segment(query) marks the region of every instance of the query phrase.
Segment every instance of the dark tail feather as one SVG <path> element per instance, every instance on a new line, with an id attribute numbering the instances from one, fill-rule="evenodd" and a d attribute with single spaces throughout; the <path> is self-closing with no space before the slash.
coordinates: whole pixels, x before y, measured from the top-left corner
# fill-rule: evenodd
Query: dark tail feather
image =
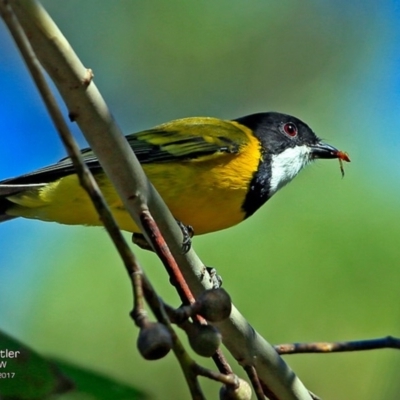
<path id="1" fill-rule="evenodd" d="M 14 195 L 24 190 L 27 190 L 44 186 L 43 184 L 18 185 L 7 184 L 0 184 L 0 223 L 11 219 L 18 218 L 14 216 L 7 215 L 6 210 L 13 204 L 7 199 L 7 195 L 8 196 Z"/>
<path id="2" fill-rule="evenodd" d="M 9 208 L 10 204 L 10 202 L 5 198 L 0 197 L 0 223 L 17 217 L 13 216 L 11 216 L 6 214 L 6 210 Z"/>

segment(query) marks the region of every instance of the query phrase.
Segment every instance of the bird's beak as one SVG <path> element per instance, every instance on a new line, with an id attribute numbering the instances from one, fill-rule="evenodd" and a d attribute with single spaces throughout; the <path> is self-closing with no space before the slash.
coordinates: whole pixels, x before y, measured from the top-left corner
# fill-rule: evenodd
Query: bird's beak
<path id="1" fill-rule="evenodd" d="M 328 144 L 322 142 L 318 142 L 318 143 L 312 146 L 311 147 L 311 157 L 314 159 L 320 158 L 321 159 L 332 159 L 337 158 L 345 161 L 350 162 L 350 160 L 347 154 L 343 152 Z"/>

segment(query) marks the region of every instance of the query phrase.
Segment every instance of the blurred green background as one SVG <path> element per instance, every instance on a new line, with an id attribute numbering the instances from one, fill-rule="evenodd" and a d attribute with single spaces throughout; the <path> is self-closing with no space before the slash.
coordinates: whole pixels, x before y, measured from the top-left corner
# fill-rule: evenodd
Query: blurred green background
<path id="1" fill-rule="evenodd" d="M 260 333 L 272 343 L 311 341 L 336 341 L 400 335 L 399 269 L 400 229 L 400 122 L 399 118 L 400 82 L 399 30 L 400 6 L 398 1 L 290 0 L 278 1 L 254 0 L 188 1 L 111 1 L 45 0 L 46 7 L 86 66 L 94 69 L 95 81 L 126 134 L 184 116 L 213 116 L 230 119 L 256 112 L 273 110 L 288 113 L 303 119 L 326 141 L 349 153 L 353 162 L 346 165 L 346 179 L 341 179 L 338 163 L 325 160 L 312 165 L 249 220 L 232 229 L 194 239 L 194 248 L 206 264 L 216 267 L 236 305 Z M 64 226 L 24 220 L 16 220 L 0 225 L 0 328 L 41 352 L 88 367 L 148 392 L 158 399 L 172 398 L 177 399 L 189 398 L 177 361 L 171 356 L 157 362 L 145 362 L 138 356 L 135 346 L 137 331 L 128 317 L 131 305 L 130 287 L 116 252 L 102 229 Z M 65 153 L 5 27 L 0 23 L 0 131 L 3 139 L 0 148 L 0 178 L 14 176 L 59 160 Z M 400 356 L 392 349 L 368 352 L 327 355 L 293 355 L 285 358 L 309 389 L 326 399 L 399 399 L 398 372 Z M 159 262 L 154 256 L 135 249 L 146 271 L 163 297 L 175 305 L 179 303 Z M 208 398 L 216 398 L 219 385 L 202 380 Z"/>

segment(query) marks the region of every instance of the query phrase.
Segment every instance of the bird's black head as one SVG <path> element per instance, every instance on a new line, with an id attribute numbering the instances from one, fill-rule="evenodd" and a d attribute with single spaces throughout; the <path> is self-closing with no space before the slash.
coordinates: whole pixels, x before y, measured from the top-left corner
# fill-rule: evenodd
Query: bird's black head
<path id="1" fill-rule="evenodd" d="M 331 146 L 322 142 L 315 134 L 309 126 L 297 118 L 289 115 L 272 112 L 249 115 L 235 120 L 238 123 L 250 129 L 260 142 L 261 150 L 261 158 L 259 167 L 253 178 L 250 189 L 243 206 L 247 216 L 251 215 L 275 193 L 282 187 L 289 182 L 311 161 L 318 158 L 328 159 L 339 158 L 349 161 L 343 158 L 343 153 Z"/>
<path id="2" fill-rule="evenodd" d="M 272 112 L 266 113 L 258 113 L 236 119 L 235 121 L 251 129 L 256 137 L 261 141 L 263 148 L 267 150 L 269 154 L 273 154 L 277 155 L 281 153 L 286 149 L 293 148 L 304 145 L 311 148 L 320 144 L 320 140 L 315 134 L 309 126 L 297 118 L 290 115 Z M 335 158 L 334 152 L 337 150 L 330 146 L 325 155 L 329 157 L 314 157 L 311 151 L 311 158 Z M 319 155 L 322 155 L 320 151 Z"/>

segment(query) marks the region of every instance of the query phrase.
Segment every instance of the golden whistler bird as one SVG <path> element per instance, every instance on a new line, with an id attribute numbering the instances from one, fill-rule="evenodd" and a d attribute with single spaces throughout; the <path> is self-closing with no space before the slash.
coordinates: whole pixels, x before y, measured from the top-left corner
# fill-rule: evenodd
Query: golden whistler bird
<path id="1" fill-rule="evenodd" d="M 202 234 L 228 228 L 241 222 L 258 210 L 265 202 L 299 173 L 301 169 L 315 159 L 335 159 L 350 161 L 346 154 L 321 141 L 306 124 L 293 116 L 272 112 L 255 114 L 232 120 L 224 120 L 207 117 L 198 117 L 178 119 L 126 137 L 150 180 L 156 188 L 177 220 L 193 228 L 194 234 Z M 102 225 L 100 220 L 86 192 L 82 189 L 70 159 L 64 158 L 55 164 L 21 176 L 0 181 L 0 221 L 21 217 L 74 225 Z M 124 230 L 136 233 L 140 232 L 124 208 L 122 203 L 91 149 L 85 149 L 81 151 L 87 164 L 94 175 L 120 227 Z"/>

